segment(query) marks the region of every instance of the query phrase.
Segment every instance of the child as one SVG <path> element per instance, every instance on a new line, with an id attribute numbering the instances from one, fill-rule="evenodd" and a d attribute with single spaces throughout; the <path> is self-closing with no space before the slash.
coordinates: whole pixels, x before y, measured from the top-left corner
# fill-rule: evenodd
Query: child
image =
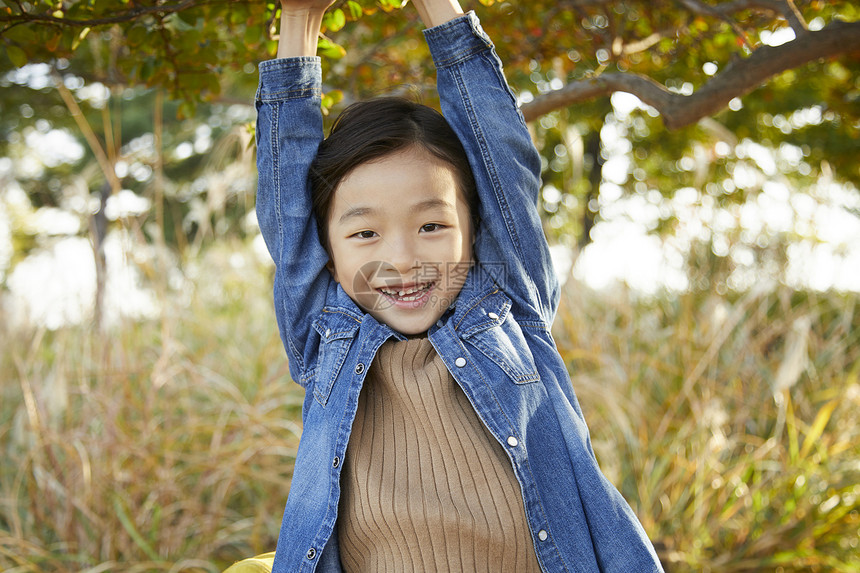
<path id="1" fill-rule="evenodd" d="M 558 302 L 558 288 L 536 207 L 541 165 L 491 43 L 473 14 L 463 15 L 457 0 L 415 0 L 438 73 L 438 87 L 445 119 L 424 106 L 389 98 L 353 106 L 342 114 L 328 139 L 321 143 L 320 64 L 314 53 L 322 15 L 334 0 L 284 0 L 278 59 L 261 63 L 258 95 L 258 219 L 276 268 L 274 293 L 277 318 L 293 379 L 306 388 L 303 416 L 304 427 L 272 571 L 587 571 L 648 572 L 661 570 L 656 554 L 629 506 L 599 471 L 570 378 L 549 332 Z"/>

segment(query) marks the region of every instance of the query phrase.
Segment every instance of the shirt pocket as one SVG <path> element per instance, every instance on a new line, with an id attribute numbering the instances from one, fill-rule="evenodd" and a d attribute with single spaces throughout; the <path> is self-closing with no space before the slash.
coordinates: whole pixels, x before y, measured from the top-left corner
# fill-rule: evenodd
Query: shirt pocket
<path id="1" fill-rule="evenodd" d="M 499 290 L 484 299 L 480 305 L 469 312 L 476 315 L 470 320 L 471 326 L 462 332 L 462 338 L 471 344 L 506 373 L 515 384 L 525 384 L 538 382 L 540 378 L 536 364 L 521 327 L 510 313 L 511 303 L 509 298 Z"/>
<path id="2" fill-rule="evenodd" d="M 326 405 L 332 389 L 347 355 L 360 324 L 355 318 L 341 313 L 324 310 L 322 315 L 313 322 L 313 327 L 320 336 L 320 346 L 319 357 L 314 376 L 313 393 L 316 400 L 322 405 Z"/>

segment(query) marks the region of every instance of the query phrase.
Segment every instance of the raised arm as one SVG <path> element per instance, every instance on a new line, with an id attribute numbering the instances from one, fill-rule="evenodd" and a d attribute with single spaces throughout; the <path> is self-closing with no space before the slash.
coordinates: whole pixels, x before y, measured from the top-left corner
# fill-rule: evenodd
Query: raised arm
<path id="1" fill-rule="evenodd" d="M 308 56 L 316 56 L 319 34 L 324 13 L 336 0 L 281 0 L 281 8 L 280 33 L 277 57 L 282 58 Z"/>
<path id="2" fill-rule="evenodd" d="M 481 28 L 473 13 L 466 17 L 454 18 L 424 31 L 437 69 L 437 84 L 443 113 L 463 144 L 470 161 L 480 197 L 481 224 L 475 245 L 475 257 L 511 297 L 532 308 L 548 323 L 553 319 L 558 303 L 558 285 L 537 207 L 541 166 L 539 156 L 503 74 L 502 65 L 489 38 Z M 439 15 L 443 5 L 457 0 L 422 0 L 423 10 Z"/>
<path id="3" fill-rule="evenodd" d="M 315 55 L 320 24 L 325 10 L 334 0 L 282 0 L 281 32 L 277 59 L 260 62 L 260 78 L 256 101 L 257 113 L 257 150 L 258 184 L 256 209 L 259 226 L 276 267 L 274 290 L 275 311 L 281 335 L 288 356 L 293 379 L 303 385 L 307 382 L 307 365 L 313 347 L 312 321 L 325 305 L 332 279 L 325 267 L 329 258 L 319 240 L 312 208 L 308 171 L 323 135 L 321 107 L 321 62 Z"/>

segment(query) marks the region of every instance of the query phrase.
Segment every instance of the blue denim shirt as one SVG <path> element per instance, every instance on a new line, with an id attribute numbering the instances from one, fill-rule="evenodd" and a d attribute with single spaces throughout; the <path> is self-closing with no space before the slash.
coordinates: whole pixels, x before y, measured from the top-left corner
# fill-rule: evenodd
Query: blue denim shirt
<path id="1" fill-rule="evenodd" d="M 481 201 L 481 223 L 474 246 L 476 260 L 454 306 L 428 331 L 429 339 L 491 433 L 506 451 L 519 484 L 537 558 L 545 572 L 613 571 L 621 573 L 662 571 L 653 548 L 631 508 L 599 470 L 574 388 L 550 332 L 560 294 L 536 206 L 540 172 L 539 157 L 503 75 L 500 61 L 473 13 L 424 32 L 436 65 L 443 113 L 463 143 L 471 163 Z M 257 209 L 259 224 L 276 265 L 274 294 L 276 314 L 293 379 L 307 389 L 303 410 L 304 428 L 278 543 L 273 572 L 340 571 L 336 525 L 341 471 L 362 384 L 377 351 L 385 340 L 405 338 L 360 309 L 333 279 L 325 267 L 328 257 L 318 239 L 306 174 L 322 137 L 320 60 L 306 57 L 266 61 L 260 65 L 257 136 L 259 179 Z"/>

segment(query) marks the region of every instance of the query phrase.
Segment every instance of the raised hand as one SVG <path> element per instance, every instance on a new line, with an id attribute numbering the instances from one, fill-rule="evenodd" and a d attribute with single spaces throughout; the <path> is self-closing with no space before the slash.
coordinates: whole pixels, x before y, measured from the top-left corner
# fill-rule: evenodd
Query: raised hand
<path id="1" fill-rule="evenodd" d="M 278 54 L 279 58 L 303 56 L 315 56 L 316 52 L 320 28 L 325 11 L 333 4 L 335 0 L 281 0 L 282 10 Z"/>
<path id="2" fill-rule="evenodd" d="M 324 13 L 336 0 L 280 0 L 282 9 L 294 11 L 311 11 Z"/>
<path id="3" fill-rule="evenodd" d="M 425 26 L 429 28 L 446 22 L 463 14 L 463 12 L 458 0 L 412 0 Z"/>

